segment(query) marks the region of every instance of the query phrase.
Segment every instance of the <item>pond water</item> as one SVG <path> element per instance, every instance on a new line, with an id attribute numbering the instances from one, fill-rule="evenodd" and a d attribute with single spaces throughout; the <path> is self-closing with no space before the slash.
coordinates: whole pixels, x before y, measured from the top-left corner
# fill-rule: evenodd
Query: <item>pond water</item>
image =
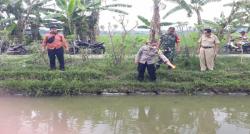
<path id="1" fill-rule="evenodd" d="M 119 96 L 113 97 L 86 96 L 82 97 L 55 97 L 35 98 L 13 97 L 0 97 L 0 134 L 250 134 L 250 97 L 224 96 L 144 96 Z"/>

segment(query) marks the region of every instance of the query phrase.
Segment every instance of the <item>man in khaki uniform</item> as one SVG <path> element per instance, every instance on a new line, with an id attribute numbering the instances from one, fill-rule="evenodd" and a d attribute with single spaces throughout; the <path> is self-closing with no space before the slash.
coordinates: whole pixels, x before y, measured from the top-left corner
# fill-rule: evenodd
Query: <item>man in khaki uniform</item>
<path id="1" fill-rule="evenodd" d="M 203 34 L 199 40 L 199 42 L 198 40 L 199 46 L 197 52 L 199 53 L 200 63 L 201 71 L 212 70 L 214 69 L 214 61 L 216 56 L 218 52 L 218 47 L 220 42 L 219 41 L 216 35 L 215 35 L 211 33 L 211 29 L 204 29 L 204 33 Z"/>

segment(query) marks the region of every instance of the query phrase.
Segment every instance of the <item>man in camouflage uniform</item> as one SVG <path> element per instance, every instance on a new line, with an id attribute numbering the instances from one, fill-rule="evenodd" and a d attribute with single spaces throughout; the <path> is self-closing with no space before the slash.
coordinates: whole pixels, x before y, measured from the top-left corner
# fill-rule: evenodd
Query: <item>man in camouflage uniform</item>
<path id="1" fill-rule="evenodd" d="M 165 56 L 169 59 L 171 63 L 173 62 L 175 57 L 176 57 L 176 52 L 179 52 L 180 51 L 180 47 L 179 44 L 180 40 L 175 31 L 175 28 L 173 27 L 169 27 L 169 28 L 167 32 L 168 33 L 163 34 L 160 39 L 160 48 Z M 156 69 L 158 69 L 159 68 L 161 63 L 162 63 L 162 60 L 159 60 L 157 66 L 156 64 Z"/>

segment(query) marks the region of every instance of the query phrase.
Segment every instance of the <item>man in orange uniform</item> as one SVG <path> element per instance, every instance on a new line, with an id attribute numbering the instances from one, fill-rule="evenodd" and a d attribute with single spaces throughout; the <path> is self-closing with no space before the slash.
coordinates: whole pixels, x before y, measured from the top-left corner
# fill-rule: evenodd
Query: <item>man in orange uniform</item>
<path id="1" fill-rule="evenodd" d="M 55 62 L 56 56 L 58 60 L 60 65 L 60 70 L 63 71 L 65 70 L 64 61 L 64 49 L 67 50 L 68 50 L 68 44 L 63 35 L 58 33 L 57 28 L 55 25 L 52 25 L 50 28 L 50 32 L 46 34 L 44 39 L 42 43 L 42 51 L 45 51 L 47 48 L 49 60 L 50 62 L 50 68 L 51 70 L 55 70 L 56 68 L 56 60 Z"/>

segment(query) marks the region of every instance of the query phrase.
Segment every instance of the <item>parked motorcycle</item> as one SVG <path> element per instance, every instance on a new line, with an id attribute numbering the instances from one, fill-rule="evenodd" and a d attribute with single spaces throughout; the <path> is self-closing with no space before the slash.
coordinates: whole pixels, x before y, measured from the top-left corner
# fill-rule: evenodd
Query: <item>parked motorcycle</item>
<path id="1" fill-rule="evenodd" d="M 10 55 L 23 55 L 27 54 L 28 51 L 27 50 L 21 43 L 20 45 L 12 46 L 11 46 L 8 48 L 6 53 Z"/>
<path id="2" fill-rule="evenodd" d="M 104 54 L 105 52 L 105 47 L 103 42 L 101 43 L 95 43 L 93 44 L 86 42 L 78 40 L 76 42 L 75 40 L 72 44 L 71 42 L 71 47 L 69 49 L 69 53 L 72 54 L 78 54 L 80 53 L 80 49 L 89 49 L 91 54 Z"/>
<path id="3" fill-rule="evenodd" d="M 234 39 L 230 40 L 225 46 L 224 44 L 224 52 L 227 53 L 241 53 L 243 50 L 243 53 L 250 53 L 250 42 L 242 42 L 241 47 L 237 46 Z"/>

